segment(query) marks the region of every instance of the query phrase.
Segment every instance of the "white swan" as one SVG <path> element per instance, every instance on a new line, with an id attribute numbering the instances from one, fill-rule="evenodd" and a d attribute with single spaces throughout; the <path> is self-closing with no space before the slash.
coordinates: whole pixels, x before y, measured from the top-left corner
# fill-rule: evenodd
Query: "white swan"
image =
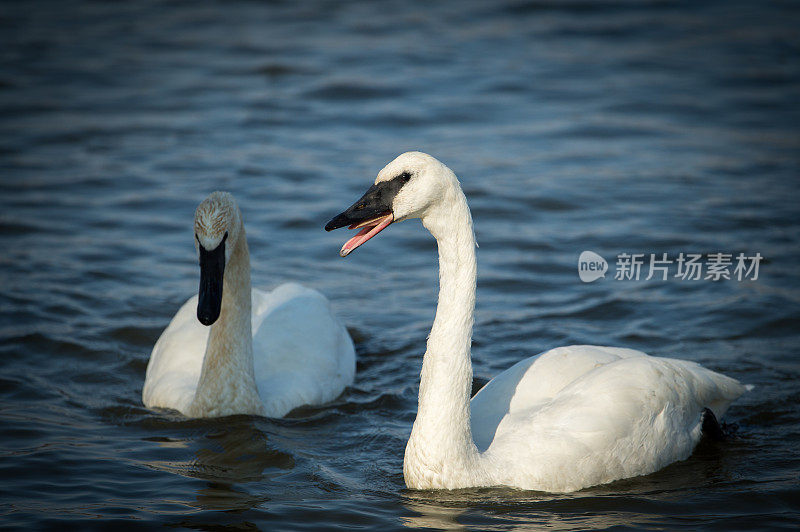
<path id="1" fill-rule="evenodd" d="M 195 216 L 195 241 L 200 257 L 201 276 L 199 294 L 192 297 L 178 311 L 153 348 L 143 389 L 143 401 L 146 406 L 174 409 L 189 417 L 214 417 L 242 414 L 282 417 L 296 406 L 321 404 L 333 400 L 354 380 L 355 354 L 349 334 L 332 312 L 328 300 L 317 291 L 292 283 L 282 285 L 270 292 L 251 288 L 249 253 L 241 214 L 232 195 L 225 192 L 214 192 L 198 206 Z"/>
<path id="2" fill-rule="evenodd" d="M 476 248 L 470 211 L 456 175 L 432 156 L 417 152 L 401 154 L 378 174 L 375 183 L 358 202 L 326 224 L 326 231 L 346 226 L 363 229 L 343 246 L 340 254 L 344 257 L 393 222 L 418 217 L 438 242 L 440 277 L 438 304 L 422 365 L 417 416 L 405 452 L 404 475 L 407 486 L 414 489 L 450 489 L 486 486 L 504 486 L 552 492 L 567 492 L 624 478 L 647 474 L 690 455 L 705 428 L 719 428 L 713 415 L 722 416 L 730 403 L 747 389 L 735 380 L 706 369 L 693 362 L 649 356 L 641 352 L 623 348 L 579 346 L 557 348 L 519 362 L 492 380 L 470 401 L 472 378 L 470 351 L 476 284 Z"/>

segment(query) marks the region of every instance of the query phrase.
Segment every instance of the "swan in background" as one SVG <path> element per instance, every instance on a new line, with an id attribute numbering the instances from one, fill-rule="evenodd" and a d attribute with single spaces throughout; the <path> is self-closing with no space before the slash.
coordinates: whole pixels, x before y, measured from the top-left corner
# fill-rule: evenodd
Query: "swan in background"
<path id="1" fill-rule="evenodd" d="M 325 226 L 328 231 L 345 226 L 362 229 L 341 248 L 340 256 L 346 256 L 394 222 L 418 217 L 437 241 L 440 267 L 438 305 L 422 363 L 417 416 L 406 448 L 403 468 L 406 485 L 413 489 L 451 489 L 487 486 L 503 486 L 551 492 L 569 492 L 619 479 L 651 473 L 675 461 L 688 458 L 704 431 L 719 432 L 716 420 L 747 388 L 737 381 L 687 361 L 653 357 L 631 349 L 582 345 L 557 348 L 521 361 L 493 379 L 470 401 L 472 374 L 470 350 L 476 287 L 476 244 L 470 210 L 455 173 L 433 157 L 421 152 L 403 153 L 383 169 L 364 196 Z"/>
<path id="2" fill-rule="evenodd" d="M 317 291 L 292 283 L 284 284 L 270 292 L 251 288 L 249 253 L 241 214 L 232 194 L 215 191 L 199 205 L 195 213 L 194 234 L 200 265 L 200 292 L 188 300 L 178 311 L 153 348 L 143 389 L 143 401 L 146 406 L 174 409 L 189 417 L 215 417 L 242 414 L 282 417 L 294 408 L 304 405 L 318 405 L 335 399 L 354 380 L 355 364 L 354 347 L 347 331 L 332 312 L 328 300 Z"/>

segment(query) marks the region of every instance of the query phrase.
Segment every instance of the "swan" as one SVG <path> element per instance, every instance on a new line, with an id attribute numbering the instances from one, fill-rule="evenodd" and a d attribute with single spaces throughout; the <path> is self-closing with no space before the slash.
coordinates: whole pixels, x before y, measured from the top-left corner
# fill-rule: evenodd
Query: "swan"
<path id="1" fill-rule="evenodd" d="M 476 244 L 470 210 L 455 173 L 432 156 L 417 151 L 402 154 L 380 171 L 374 183 L 358 201 L 328 222 L 325 229 L 329 231 L 345 226 L 361 230 L 344 244 L 339 255 L 347 256 L 391 224 L 417 217 L 437 241 L 440 271 L 438 303 L 421 368 L 417 415 L 405 451 L 403 470 L 406 485 L 412 489 L 450 489 L 499 486 L 550 492 L 570 492 L 628 477 L 648 474 L 690 455 L 704 431 L 720 434 L 716 420 L 747 388 L 735 380 L 688 361 L 656 357 L 632 349 L 583 345 L 559 347 L 521 361 L 491 380 L 470 402 L 472 380 L 471 345 L 476 284 Z"/>
<path id="2" fill-rule="evenodd" d="M 281 284 L 271 292 L 251 288 L 249 252 L 241 213 L 231 193 L 217 191 L 211 194 L 197 207 L 194 222 L 194 240 L 199 255 L 200 271 L 199 293 L 189 298 L 175 315 L 154 346 L 148 365 L 142 396 L 146 407 L 175 409 L 188 417 L 217 417 L 242 414 L 282 417 L 294 408 L 304 405 L 318 405 L 335 399 L 354 380 L 355 352 L 349 333 L 332 312 L 328 300 L 319 292 L 294 283 Z"/>

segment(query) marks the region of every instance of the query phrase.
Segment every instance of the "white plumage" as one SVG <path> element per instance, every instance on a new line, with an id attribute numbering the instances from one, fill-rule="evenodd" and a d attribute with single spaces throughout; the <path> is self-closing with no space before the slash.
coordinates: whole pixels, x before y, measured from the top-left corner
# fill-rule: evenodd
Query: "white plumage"
<path id="1" fill-rule="evenodd" d="M 476 445 L 496 471 L 502 470 L 505 474 L 497 477 L 501 484 L 554 492 L 566 492 L 623 478 L 654 472 L 675 461 L 687 459 L 702 435 L 702 411 L 708 407 L 719 418 L 746 389 L 735 380 L 688 361 L 654 357 L 629 349 L 594 346 L 571 346 L 557 348 L 519 362 L 490 381 L 471 401 L 471 428 Z M 521 468 L 516 464 L 518 456 L 538 457 Z"/>
<path id="2" fill-rule="evenodd" d="M 249 257 L 241 217 L 231 195 L 224 193 L 213 193 L 198 209 L 195 226 L 199 245 L 213 246 L 222 239 L 222 233 L 228 230 L 225 252 L 227 258 L 219 319 L 210 328 L 200 323 L 197 316 L 198 296 L 193 296 L 181 307 L 154 346 L 148 366 L 143 392 L 143 401 L 147 407 L 172 408 L 190 417 L 211 417 L 238 414 L 255 414 L 281 418 L 294 408 L 304 405 L 318 405 L 333 400 L 353 381 L 355 369 L 355 352 L 349 334 L 333 313 L 327 299 L 317 291 L 294 283 L 283 284 L 270 292 L 251 288 Z M 210 235 L 209 228 L 215 228 L 217 235 Z"/>
<path id="3" fill-rule="evenodd" d="M 438 304 L 422 365 L 417 416 L 405 451 L 404 476 L 408 487 L 418 489 L 451 489 L 484 486 L 504 486 L 553 492 L 567 492 L 624 478 L 651 473 L 674 461 L 688 458 L 701 436 L 704 409 L 708 408 L 719 418 L 747 388 L 735 380 L 687 361 L 653 357 L 631 349 L 591 346 L 574 346 L 557 348 L 519 362 L 493 379 L 470 401 L 472 371 L 470 351 L 477 271 L 472 220 L 466 200 L 454 172 L 432 157 L 417 151 L 400 155 L 379 173 L 374 188 L 355 204 L 328 224 L 328 230 L 349 224 L 365 228 L 341 249 L 344 257 L 392 222 L 417 217 L 437 240 L 440 266 Z M 372 221 L 358 221 L 361 211 L 383 213 Z M 390 195 L 388 205 L 380 205 Z"/>

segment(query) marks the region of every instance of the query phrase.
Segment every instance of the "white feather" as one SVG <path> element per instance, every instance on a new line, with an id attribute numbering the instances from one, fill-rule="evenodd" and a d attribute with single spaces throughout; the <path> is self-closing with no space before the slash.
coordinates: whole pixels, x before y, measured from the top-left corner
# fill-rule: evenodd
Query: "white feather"
<path id="1" fill-rule="evenodd" d="M 703 410 L 708 407 L 719 418 L 747 388 L 735 380 L 686 361 L 653 357 L 631 349 L 591 346 L 561 347 L 521 361 L 493 379 L 470 401 L 472 371 L 470 350 L 477 274 L 474 233 L 469 208 L 457 178 L 450 169 L 429 155 L 411 151 L 398 157 L 379 173 L 376 183 L 406 172 L 414 176 L 398 191 L 391 208 L 396 219 L 419 218 L 435 238 L 439 249 L 440 287 L 438 304 L 421 371 L 418 414 L 405 452 L 404 475 L 408 487 L 418 489 L 450 489 L 498 485 L 553 492 L 567 492 L 628 477 L 651 473 L 674 461 L 688 458 L 701 436 Z"/>
<path id="2" fill-rule="evenodd" d="M 236 223 L 240 216 L 231 196 L 214 193 L 212 197 L 221 205 L 213 205 L 215 215 L 221 210 L 230 212 L 230 253 L 225 271 L 222 309 L 218 321 L 209 328 L 201 324 L 196 315 L 198 295 L 191 297 L 179 310 L 154 346 L 148 366 L 143 391 L 143 402 L 148 407 L 170 408 L 192 417 L 207 417 L 237 414 L 257 414 L 273 417 L 282 417 L 294 408 L 304 405 L 318 405 L 335 399 L 355 378 L 355 353 L 349 334 L 333 313 L 327 299 L 317 291 L 294 283 L 283 284 L 270 292 L 250 288 L 250 265 L 243 227 L 237 228 Z M 218 243 L 220 239 L 202 235 L 197 241 Z M 210 339 L 214 327 L 221 327 L 215 341 Z M 202 394 L 197 392 L 205 366 Z M 201 228 L 212 225 L 207 221 L 196 226 Z"/>
<path id="3" fill-rule="evenodd" d="M 355 357 L 352 341 L 345 328 L 333 314 L 327 299 L 317 291 L 294 283 L 286 283 L 269 292 L 252 288 L 252 324 L 254 352 L 254 370 L 258 393 L 264 406 L 264 416 L 281 417 L 298 406 L 323 404 L 336 398 L 354 381 Z M 176 314 L 155 345 L 148 365 L 143 396 L 145 405 L 151 408 L 171 408 L 186 414 L 194 397 L 201 370 L 210 328 L 202 325 L 196 318 L 198 295 L 188 299 Z"/>
<path id="4" fill-rule="evenodd" d="M 472 429 L 475 442 L 496 470 L 506 473 L 496 478 L 503 484 L 546 491 L 565 492 L 615 480 L 654 472 L 671 463 L 688 457 L 701 437 L 702 411 L 708 406 L 719 419 L 731 403 L 746 390 L 735 380 L 688 361 L 654 357 L 628 349 L 591 346 L 572 346 L 557 348 L 520 362 L 491 381 L 471 401 Z M 536 458 L 520 465 L 519 456 L 530 456 Z"/>

